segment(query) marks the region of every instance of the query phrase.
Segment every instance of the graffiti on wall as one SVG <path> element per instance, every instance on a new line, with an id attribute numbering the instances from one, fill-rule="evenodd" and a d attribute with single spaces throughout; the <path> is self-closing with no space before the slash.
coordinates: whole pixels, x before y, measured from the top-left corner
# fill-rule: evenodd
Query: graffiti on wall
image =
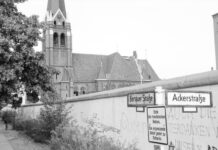
<path id="1" fill-rule="evenodd" d="M 132 120 L 129 118 L 127 114 L 123 112 L 121 116 L 120 125 L 120 130 L 123 131 L 127 131 L 132 133 L 133 134 L 141 134 L 141 133 L 146 131 L 147 127 L 147 124 L 145 120 L 135 120 L 137 119 Z"/>
<path id="2" fill-rule="evenodd" d="M 167 112 L 168 126 L 170 129 L 169 131 L 173 138 L 174 137 L 180 137 L 174 139 L 176 148 L 174 149 L 179 150 L 206 150 L 204 149 L 213 150 L 218 150 L 216 146 L 218 138 L 218 118 L 216 106 L 215 106 L 211 108 L 198 108 L 198 112 L 196 113 L 182 113 L 181 108 L 169 108 Z M 214 143 L 214 145 L 208 145 L 208 140 L 210 143 Z M 192 140 L 189 139 L 192 138 Z"/>

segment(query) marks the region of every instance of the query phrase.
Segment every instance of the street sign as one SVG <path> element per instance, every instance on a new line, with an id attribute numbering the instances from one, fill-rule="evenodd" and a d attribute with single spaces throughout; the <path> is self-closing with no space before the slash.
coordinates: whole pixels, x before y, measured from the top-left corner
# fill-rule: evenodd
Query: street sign
<path id="1" fill-rule="evenodd" d="M 153 92 L 147 92 L 143 93 L 139 93 L 129 94 L 128 96 L 127 103 L 128 107 L 145 107 L 149 105 L 154 105 L 155 103 L 155 93 Z"/>
<path id="2" fill-rule="evenodd" d="M 155 143 L 167 145 L 168 143 L 167 125 L 166 114 L 166 110 L 165 106 L 153 106 L 151 107 L 147 107 L 147 111 L 148 133 L 148 141 L 152 143 Z"/>
<path id="3" fill-rule="evenodd" d="M 212 96 L 211 92 L 202 92 L 184 91 L 168 91 L 166 95 L 166 106 L 173 106 L 177 107 L 177 106 L 181 107 L 181 106 L 204 107 L 212 107 Z"/>

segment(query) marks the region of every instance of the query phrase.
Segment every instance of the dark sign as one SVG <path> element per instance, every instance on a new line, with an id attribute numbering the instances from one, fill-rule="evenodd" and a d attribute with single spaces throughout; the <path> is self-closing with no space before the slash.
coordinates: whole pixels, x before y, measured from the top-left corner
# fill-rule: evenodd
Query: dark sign
<path id="1" fill-rule="evenodd" d="M 155 103 L 155 93 L 153 92 L 149 92 L 145 93 L 139 93 L 129 94 L 128 97 L 127 103 L 128 107 L 145 107 L 149 105 L 154 105 Z"/>

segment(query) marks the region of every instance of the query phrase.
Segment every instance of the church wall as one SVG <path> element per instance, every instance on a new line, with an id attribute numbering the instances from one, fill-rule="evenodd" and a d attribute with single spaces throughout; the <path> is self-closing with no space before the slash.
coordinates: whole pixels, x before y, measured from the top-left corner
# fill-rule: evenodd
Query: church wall
<path id="1" fill-rule="evenodd" d="M 211 91 L 212 95 L 213 107 L 209 108 L 198 108 L 197 113 L 183 113 L 181 107 L 166 107 L 167 118 L 168 138 L 168 142 L 172 142 L 175 146 L 176 150 L 218 150 L 218 76 L 218 71 L 214 71 L 206 74 L 202 74 L 168 80 L 164 80 L 136 86 L 123 88 L 80 96 L 67 99 L 67 107 L 73 106 L 70 115 L 76 119 L 80 125 L 84 124 L 87 119 L 93 119 L 98 123 L 108 126 L 114 127 L 120 133 L 115 137 L 119 137 L 122 140 L 128 142 L 137 141 L 137 147 L 141 150 L 150 150 L 154 149 L 154 144 L 148 142 L 147 123 L 147 111 L 143 112 L 136 112 L 136 107 L 127 107 L 127 94 L 129 93 L 144 92 L 154 90 L 154 87 L 161 86 L 166 90 L 179 90 L 202 91 Z M 39 113 L 41 105 L 36 106 L 30 105 L 28 106 L 23 106 L 19 111 L 25 116 L 32 117 L 36 117 Z M 168 150 L 168 146 L 163 146 L 164 150 Z"/>
<path id="2" fill-rule="evenodd" d="M 79 93 L 79 95 L 83 95 L 82 94 L 81 88 L 85 88 L 85 93 L 88 94 L 86 93 L 91 93 L 96 92 L 96 83 L 94 82 L 74 82 L 73 85 L 74 83 L 74 87 Z"/>
<path id="3" fill-rule="evenodd" d="M 97 91 L 102 91 L 115 89 L 125 87 L 137 85 L 142 83 L 139 81 L 123 81 L 119 80 L 121 81 L 117 80 L 119 81 L 114 80 L 110 81 L 112 80 L 98 80 L 96 83 L 97 88 L 96 86 Z M 145 83 L 147 82 L 142 82 Z"/>
<path id="4" fill-rule="evenodd" d="M 59 66 L 67 66 L 68 63 L 67 58 L 67 53 L 63 51 L 55 51 L 54 49 L 53 53 L 53 57 L 55 61 L 56 60 L 55 62 L 54 60 L 54 65 Z"/>

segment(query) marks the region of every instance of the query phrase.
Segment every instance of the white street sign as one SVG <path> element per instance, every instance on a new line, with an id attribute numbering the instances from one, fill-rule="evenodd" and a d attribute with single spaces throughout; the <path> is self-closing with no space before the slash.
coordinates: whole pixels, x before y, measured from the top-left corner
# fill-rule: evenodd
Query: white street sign
<path id="1" fill-rule="evenodd" d="M 169 106 L 185 106 L 202 107 L 212 107 L 212 101 L 211 92 L 199 92 L 181 91 L 168 91 L 166 97 L 167 95 L 166 105 Z"/>

